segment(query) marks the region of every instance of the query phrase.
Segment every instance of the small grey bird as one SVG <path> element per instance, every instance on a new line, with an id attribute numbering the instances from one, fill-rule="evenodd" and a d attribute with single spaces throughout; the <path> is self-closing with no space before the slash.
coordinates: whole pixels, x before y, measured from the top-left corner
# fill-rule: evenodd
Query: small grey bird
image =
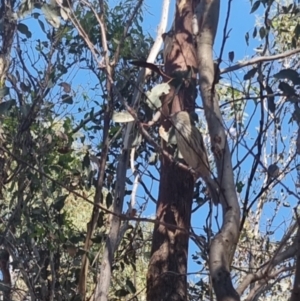
<path id="1" fill-rule="evenodd" d="M 201 177 L 205 181 L 214 204 L 217 205 L 219 202 L 218 186 L 216 182 L 211 178 L 211 173 L 209 165 L 208 158 L 202 135 L 198 129 L 193 125 L 189 114 L 185 111 L 181 111 L 172 115 L 171 119 L 175 128 L 175 134 L 177 142 L 177 146 L 183 158 L 188 165 L 193 168 L 196 173 L 197 177 Z"/>

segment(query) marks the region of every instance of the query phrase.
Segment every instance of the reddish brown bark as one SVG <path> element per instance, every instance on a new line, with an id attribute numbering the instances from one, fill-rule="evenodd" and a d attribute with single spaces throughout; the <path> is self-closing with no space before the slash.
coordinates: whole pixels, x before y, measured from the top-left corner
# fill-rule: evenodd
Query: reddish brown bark
<path id="1" fill-rule="evenodd" d="M 295 273 L 294 283 L 290 301 L 295 301 L 300 300 L 300 220 L 298 217 L 298 228 L 297 235 L 295 238 L 297 246 L 297 247 L 296 268 Z"/>
<path id="2" fill-rule="evenodd" d="M 153 237 L 151 256 L 147 278 L 147 301 L 167 300 L 169 301 L 176 300 L 187 300 L 187 281 L 186 277 L 187 269 L 188 242 L 189 238 L 188 233 L 190 226 L 191 209 L 192 203 L 194 182 L 191 174 L 180 169 L 173 164 L 162 158 L 161 165 L 161 173 L 158 202 L 156 215 L 158 220 L 186 229 L 186 231 L 172 230 L 160 225 L 155 226 Z M 176 12 L 173 30 L 165 39 L 165 72 L 170 75 L 175 71 L 197 70 L 197 66 L 195 50 L 193 43 L 193 38 L 191 30 L 192 10 L 192 0 L 177 0 L 176 7 Z M 195 105 L 196 90 L 195 83 L 195 72 L 191 72 L 193 78 L 189 84 L 182 84 L 179 91 L 172 101 L 163 111 L 164 115 L 185 109 L 189 111 L 193 110 Z M 163 126 L 168 127 L 168 122 L 163 115 L 162 120 Z M 171 153 L 171 151 L 163 141 L 163 148 Z"/>

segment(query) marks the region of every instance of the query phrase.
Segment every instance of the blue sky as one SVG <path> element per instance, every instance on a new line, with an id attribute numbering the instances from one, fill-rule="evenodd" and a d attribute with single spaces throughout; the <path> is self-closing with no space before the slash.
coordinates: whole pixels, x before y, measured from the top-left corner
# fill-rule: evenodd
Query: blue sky
<path id="1" fill-rule="evenodd" d="M 257 16 L 262 15 L 262 9 L 257 10 L 254 14 L 250 14 L 251 8 L 250 1 L 242 0 L 232 1 L 232 6 L 227 29 L 231 31 L 224 50 L 222 68 L 227 67 L 229 63 L 228 60 L 228 52 L 235 51 L 234 63 L 245 58 L 249 58 L 255 54 L 254 49 L 260 45 L 259 38 L 253 39 L 252 34 Z M 160 19 L 160 6 L 157 5 L 159 1 L 147 0 L 148 14 L 145 13 L 145 22 L 144 27 L 151 35 L 155 36 L 157 25 Z M 276 230 L 273 239 L 279 240 L 291 218 L 291 208 L 286 208 L 281 206 L 274 220 L 270 229 Z M 220 17 L 218 30 L 214 48 L 215 57 L 218 57 L 223 37 L 223 30 L 226 18 L 228 1 L 221 1 Z M 207 216 L 207 206 L 192 215 L 192 225 L 196 233 L 200 235 L 203 226 L 205 225 L 205 220 Z M 262 234 L 266 229 L 269 221 L 276 207 L 276 200 L 265 205 L 265 209 L 262 217 L 261 224 Z M 192 241 L 189 248 L 189 258 L 188 269 L 189 273 L 198 271 L 199 267 L 191 258 L 191 255 L 198 250 Z M 249 128 L 249 136 L 245 139 L 253 139 L 257 134 L 256 128 L 259 122 L 257 113 Z M 295 128 L 287 124 L 290 114 L 286 119 L 280 121 L 286 126 L 282 126 L 282 136 L 289 137 Z M 250 158 L 243 163 L 244 181 L 247 181 L 252 164 L 253 158 Z M 261 181 L 255 182 L 255 187 L 251 187 L 250 199 L 255 198 L 255 190 L 260 188 Z M 236 77 L 242 81 L 244 73 L 252 67 L 248 67 L 236 72 Z M 295 187 L 292 178 L 295 174 L 288 176 L 286 180 L 291 190 Z M 173 0 L 171 7 L 169 23 L 169 28 L 173 20 L 174 12 L 174 5 L 175 1 Z M 149 205 L 146 212 L 152 215 L 155 209 L 154 205 Z M 247 112 L 253 111 L 253 103 L 249 101 L 247 105 Z M 274 197 L 280 198 L 280 187 L 276 187 Z M 292 206 L 296 204 L 295 198 L 288 197 L 287 201 L 291 203 Z M 249 46 L 246 44 L 245 35 L 249 31 Z M 271 141 L 266 150 L 271 153 L 270 147 Z M 190 276 L 189 278 L 196 281 L 197 277 Z M 270 142 L 274 137 L 270 136 Z M 214 230 L 217 230 L 214 225 Z M 219 216 L 221 214 L 219 209 Z"/>
<path id="2" fill-rule="evenodd" d="M 229 38 L 226 43 L 225 50 L 223 56 L 224 64 L 220 67 L 226 67 L 228 63 L 228 51 L 235 51 L 235 56 L 234 63 L 254 54 L 253 49 L 260 45 L 260 41 L 252 39 L 252 34 L 255 22 L 255 17 L 260 11 L 250 15 L 251 7 L 249 1 L 243 0 L 233 0 L 231 12 L 229 20 L 228 30 L 231 30 Z M 81 95 L 84 91 L 89 91 L 89 101 L 81 100 L 80 105 L 87 107 L 85 108 L 98 107 L 92 100 L 101 98 L 101 91 L 89 88 L 95 86 L 95 78 L 90 72 L 80 69 L 78 63 L 70 72 L 65 80 L 67 82 L 72 83 L 72 88 L 77 91 L 77 96 L 80 101 Z M 144 13 L 144 30 L 155 37 L 158 24 L 160 19 L 161 9 L 161 1 L 155 0 L 146 0 L 146 10 Z M 218 30 L 214 49 L 215 57 L 219 56 L 221 43 L 223 38 L 223 31 L 227 10 L 228 1 L 221 1 L 220 18 Z M 205 219 L 207 215 L 207 209 L 203 209 L 192 216 L 192 223 L 197 234 L 200 230 L 205 223 Z M 36 19 L 30 18 L 26 18 L 25 22 L 29 27 L 33 35 L 33 39 L 44 38 Z M 148 216 L 154 216 L 155 210 L 155 205 L 150 201 L 144 215 Z M 83 114 L 78 114 L 75 107 L 70 106 L 67 111 L 77 118 L 81 118 Z M 172 0 L 169 21 L 169 28 L 173 20 L 175 0 Z M 198 267 L 192 260 L 189 260 L 189 272 L 193 272 L 197 271 Z M 245 41 L 245 33 L 249 31 L 250 39 L 250 44 L 248 47 Z M 189 253 L 190 255 L 198 249 L 191 242 Z M 157 197 L 157 186 L 153 185 L 153 195 Z M 138 193 L 142 198 L 145 194 L 140 186 Z M 236 73 L 242 78 L 244 71 Z M 110 3 L 117 3 L 117 0 L 111 0 Z M 145 177 L 145 183 L 150 185 Z M 283 214 L 278 217 L 282 219 Z"/>
<path id="3" fill-rule="evenodd" d="M 249 1 L 243 0 L 232 1 L 228 29 L 232 29 L 228 40 L 227 41 L 224 54 L 225 54 L 224 59 L 229 60 L 227 55 L 229 51 L 235 51 L 235 60 L 243 59 L 247 55 L 253 55 L 253 49 L 259 45 L 258 41 L 251 38 L 255 22 L 255 17 L 256 13 L 250 15 L 251 7 Z M 148 11 L 144 15 L 144 29 L 148 31 L 152 36 L 155 36 L 158 23 L 159 25 L 161 10 L 161 1 L 147 0 L 145 5 Z M 221 1 L 219 26 L 214 48 L 215 54 L 219 55 L 221 43 L 223 36 L 223 30 L 225 22 L 228 5 L 228 1 Z M 169 29 L 173 20 L 175 5 L 175 1 L 172 0 L 170 8 Z M 250 46 L 247 46 L 244 38 L 247 31 L 249 31 L 250 37 Z"/>
<path id="4" fill-rule="evenodd" d="M 228 63 L 228 51 L 235 51 L 235 62 L 244 58 L 249 55 L 253 54 L 253 49 L 259 45 L 259 41 L 252 39 L 252 34 L 255 22 L 255 14 L 250 15 L 251 8 L 249 2 L 244 0 L 240 0 L 236 1 L 232 1 L 231 13 L 229 19 L 228 30 L 231 30 L 229 38 L 226 43 L 225 49 L 223 55 L 223 60 Z M 154 37 L 156 33 L 157 24 L 159 24 L 160 19 L 161 7 L 157 5 L 159 1 L 147 0 L 146 3 L 149 12 L 144 14 L 144 28 Z M 219 54 L 221 45 L 223 38 L 223 30 L 225 23 L 228 1 L 221 1 L 220 16 L 219 25 L 215 42 L 214 50 L 216 58 Z M 192 224 L 196 233 L 200 234 L 200 230 L 205 224 L 205 220 L 207 216 L 207 207 L 192 215 Z M 191 241 L 189 248 L 189 255 L 188 270 L 190 273 L 195 272 L 200 269 L 191 258 L 191 256 L 198 248 Z M 174 13 L 175 1 L 173 0 L 171 5 L 168 30 L 172 24 Z M 154 205 L 149 205 L 147 210 L 152 216 L 155 209 Z M 245 41 L 245 35 L 248 31 L 250 36 L 249 46 L 248 47 Z M 197 276 L 191 276 L 188 278 L 197 280 Z M 227 64 L 223 64 L 221 68 L 227 67 Z"/>

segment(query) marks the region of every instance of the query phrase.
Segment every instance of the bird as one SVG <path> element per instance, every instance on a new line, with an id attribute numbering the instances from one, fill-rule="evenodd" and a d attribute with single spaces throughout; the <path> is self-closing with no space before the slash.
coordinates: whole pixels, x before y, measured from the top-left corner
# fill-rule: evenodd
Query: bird
<path id="1" fill-rule="evenodd" d="M 171 120 L 175 129 L 175 134 L 178 148 L 184 160 L 195 172 L 197 178 L 200 177 L 204 180 L 209 190 L 210 195 L 214 204 L 217 205 L 219 202 L 218 184 L 212 178 L 207 154 L 202 135 L 200 131 L 193 125 L 191 118 L 188 112 L 184 111 L 180 111 L 171 115 Z"/>

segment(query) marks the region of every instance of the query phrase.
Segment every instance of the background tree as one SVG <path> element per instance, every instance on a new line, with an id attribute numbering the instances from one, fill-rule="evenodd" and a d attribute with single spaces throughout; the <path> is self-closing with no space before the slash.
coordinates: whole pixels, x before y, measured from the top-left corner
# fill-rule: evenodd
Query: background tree
<path id="1" fill-rule="evenodd" d="M 255 1 L 249 4 L 249 13 L 260 14 L 252 31 L 245 33 L 245 40 L 234 43 L 252 45 L 255 40 L 259 47 L 244 60 L 227 46 L 234 37 L 229 28 L 233 5 L 241 5 L 230 1 L 223 5 L 220 13 L 226 15 L 225 24 L 219 24 L 218 46 L 214 46 L 219 16 L 219 1 L 163 1 L 161 20 L 155 40 L 144 32 L 143 19 L 146 9 L 143 1 L 121 1 L 114 6 L 108 1 L 87 2 L 82 0 L 71 4 L 67 2 L 11 1 L 1 1 L 0 17 L 1 51 L 0 155 L 1 239 L 0 268 L 2 272 L 1 291 L 5 300 L 209 300 L 215 295 L 218 300 L 275 300 L 297 298 L 298 269 L 294 277 L 298 247 L 299 131 L 299 76 L 298 72 L 299 6 L 293 2 Z M 221 204 L 213 208 L 205 184 L 201 179 L 194 181 L 194 174 L 179 155 L 174 138 L 175 129 L 168 115 L 181 110 L 189 111 L 203 135 L 213 177 L 219 187 Z M 193 241 L 191 257 L 199 269 L 197 283 L 191 278 L 187 266 L 189 239 Z M 170 4 L 176 8 L 171 31 L 166 30 Z M 157 206 L 156 218 L 144 217 L 153 215 L 150 204 Z"/>

